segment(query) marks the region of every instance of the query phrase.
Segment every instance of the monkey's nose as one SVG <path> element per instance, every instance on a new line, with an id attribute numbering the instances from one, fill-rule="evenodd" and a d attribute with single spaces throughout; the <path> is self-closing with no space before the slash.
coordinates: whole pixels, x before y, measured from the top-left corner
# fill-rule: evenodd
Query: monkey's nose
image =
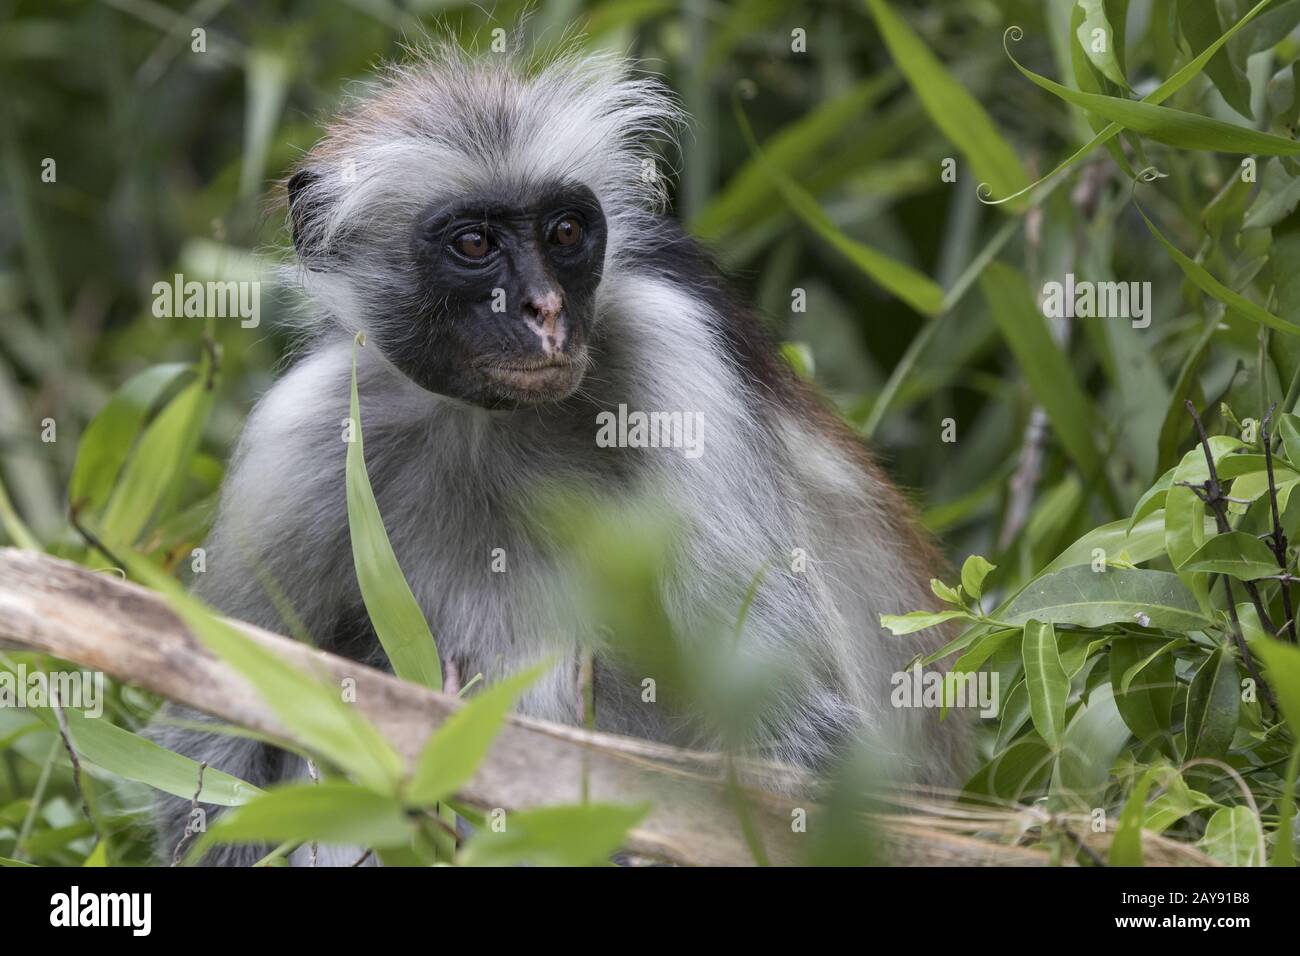
<path id="1" fill-rule="evenodd" d="M 529 295 L 525 303 L 526 322 L 539 339 L 542 353 L 548 357 L 562 353 L 566 337 L 566 330 L 562 320 L 563 300 L 560 293 L 553 289 L 542 293 Z"/>
<path id="2" fill-rule="evenodd" d="M 558 318 L 563 306 L 562 297 L 558 291 L 552 289 L 540 294 L 529 294 L 525 305 L 530 317 L 535 321 L 541 323 L 554 323 Z"/>

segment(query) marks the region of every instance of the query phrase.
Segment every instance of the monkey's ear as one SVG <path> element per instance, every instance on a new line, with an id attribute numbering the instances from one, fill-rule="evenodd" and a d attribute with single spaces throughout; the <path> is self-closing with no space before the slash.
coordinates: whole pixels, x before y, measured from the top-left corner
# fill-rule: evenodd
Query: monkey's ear
<path id="1" fill-rule="evenodd" d="M 309 249 L 306 239 L 306 224 L 310 216 L 314 204 L 308 188 L 320 179 L 319 174 L 310 169 L 302 169 L 295 173 L 287 182 L 290 222 L 295 249 L 302 258 L 308 258 L 313 250 Z"/>

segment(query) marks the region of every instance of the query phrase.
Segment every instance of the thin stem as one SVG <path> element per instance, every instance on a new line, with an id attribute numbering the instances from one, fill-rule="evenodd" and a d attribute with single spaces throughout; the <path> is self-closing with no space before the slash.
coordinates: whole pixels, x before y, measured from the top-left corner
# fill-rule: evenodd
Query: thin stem
<path id="1" fill-rule="evenodd" d="M 1252 679 L 1271 708 L 1276 712 L 1277 706 L 1271 691 L 1255 664 L 1247 646 L 1237 610 L 1229 576 L 1223 574 L 1222 579 L 1227 600 L 1229 614 L 1232 625 L 1233 640 Z"/>
<path id="2" fill-rule="evenodd" d="M 1185 400 L 1184 404 L 1192 418 L 1207 462 L 1208 477 L 1203 487 L 1204 493 L 1202 500 L 1209 505 L 1214 514 L 1219 533 L 1229 533 L 1231 529 L 1226 513 L 1226 500 L 1223 495 L 1207 434 L 1194 405 L 1190 400 Z M 1237 613 L 1230 580 L 1224 575 L 1224 585 L 1228 600 L 1228 609 L 1233 628 L 1233 638 L 1246 668 L 1270 706 L 1276 708 L 1271 691 L 1256 666 L 1247 646 Z M 1243 586 L 1249 594 L 1261 624 L 1270 634 L 1275 633 L 1271 619 L 1267 613 L 1257 587 L 1252 582 L 1243 582 Z"/>
<path id="3" fill-rule="evenodd" d="M 1261 427 L 1261 438 L 1265 455 L 1272 523 L 1272 532 L 1265 537 L 1283 575 L 1287 574 L 1287 559 L 1288 541 L 1281 527 L 1273 465 L 1269 425 L 1277 406 L 1275 402 L 1264 417 Z M 1286 621 L 1286 626 L 1292 644 L 1298 643 L 1296 626 L 1288 581 L 1279 583 Z"/>
<path id="4" fill-rule="evenodd" d="M 191 801 L 190 814 L 184 833 L 174 849 L 172 863 L 173 867 L 179 866 L 182 861 L 184 852 L 195 833 L 194 824 L 199 800 L 203 787 L 203 777 L 208 764 L 206 760 L 199 763 L 196 789 Z"/>
<path id="5" fill-rule="evenodd" d="M 55 763 L 55 759 L 62 745 L 61 741 L 57 738 L 52 741 L 51 749 L 43 765 L 26 814 L 15 839 L 12 855 L 20 860 L 27 856 L 25 845 L 30 835 L 43 802 L 46 789 Z"/>
<path id="6" fill-rule="evenodd" d="M 57 722 L 59 737 L 69 757 L 74 787 L 80 798 L 82 811 L 96 832 L 97 837 L 102 840 L 102 835 L 98 833 L 98 826 L 90 808 L 85 789 L 83 787 L 80 762 L 72 742 L 66 714 L 58 697 L 57 689 L 51 681 L 51 703 Z"/>

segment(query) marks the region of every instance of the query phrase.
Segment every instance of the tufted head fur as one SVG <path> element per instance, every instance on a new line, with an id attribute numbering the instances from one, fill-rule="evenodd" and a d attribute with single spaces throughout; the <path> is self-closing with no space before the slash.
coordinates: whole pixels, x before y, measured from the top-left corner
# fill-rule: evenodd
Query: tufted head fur
<path id="1" fill-rule="evenodd" d="M 449 44 L 425 49 L 411 64 L 388 66 L 368 92 L 348 104 L 286 182 L 294 244 L 305 270 L 302 284 L 314 307 L 312 321 L 329 320 L 375 337 L 384 351 L 409 337 L 408 313 L 447 311 L 443 296 L 419 285 L 423 253 L 410 237 L 420 218 L 480 196 L 525 208 L 561 190 L 592 196 L 602 222 L 604 248 L 593 271 L 598 276 L 655 235 L 655 215 L 665 203 L 665 178 L 658 173 L 657 145 L 672 140 L 682 118 L 668 91 L 656 80 L 635 74 L 625 59 L 610 55 L 561 54 L 539 65 L 509 53 L 474 57 Z M 487 284 L 475 292 L 476 302 L 500 287 Z"/>

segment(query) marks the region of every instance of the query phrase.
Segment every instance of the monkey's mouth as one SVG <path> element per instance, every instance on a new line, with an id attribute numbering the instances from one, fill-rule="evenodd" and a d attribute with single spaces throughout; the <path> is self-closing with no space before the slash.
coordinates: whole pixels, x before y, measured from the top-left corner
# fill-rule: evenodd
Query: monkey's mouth
<path id="1" fill-rule="evenodd" d="M 585 369 L 584 353 L 576 357 L 565 355 L 529 360 L 495 360 L 480 364 L 479 368 L 490 381 L 504 391 L 508 397 L 516 401 L 530 402 L 559 400 L 568 396 L 578 387 Z"/>

